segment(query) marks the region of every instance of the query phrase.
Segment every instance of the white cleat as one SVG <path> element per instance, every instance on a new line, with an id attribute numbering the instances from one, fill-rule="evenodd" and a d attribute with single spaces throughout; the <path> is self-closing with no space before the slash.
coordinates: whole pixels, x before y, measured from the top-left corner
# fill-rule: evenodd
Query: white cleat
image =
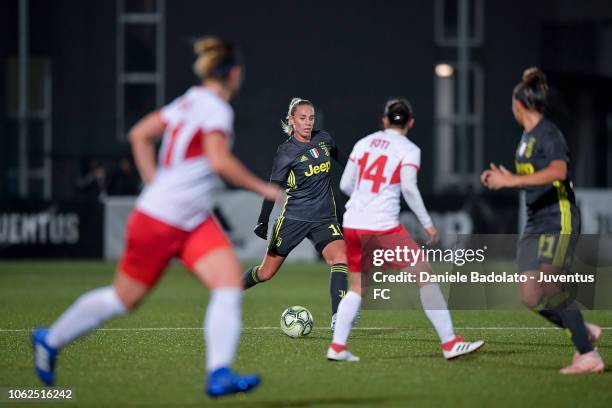
<path id="1" fill-rule="evenodd" d="M 329 347 L 326 356 L 329 361 L 344 361 L 353 362 L 360 361 L 359 357 L 354 355 L 347 350 L 346 349 L 339 352 L 337 352 L 331 347 Z"/>
<path id="2" fill-rule="evenodd" d="M 466 342 L 461 336 L 457 336 L 455 339 L 443 344 L 442 349 L 444 357 L 448 360 L 455 359 L 455 358 L 473 353 L 479 350 L 484 345 L 484 341 Z"/>

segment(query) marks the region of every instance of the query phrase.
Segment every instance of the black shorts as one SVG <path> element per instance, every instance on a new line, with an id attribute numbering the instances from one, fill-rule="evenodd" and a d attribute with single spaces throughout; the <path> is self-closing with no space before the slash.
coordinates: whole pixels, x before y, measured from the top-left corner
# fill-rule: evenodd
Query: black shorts
<path id="1" fill-rule="evenodd" d="M 300 221 L 279 216 L 275 223 L 270 241 L 268 246 L 268 250 L 280 256 L 286 257 L 295 247 L 301 243 L 304 238 L 308 238 L 313 244 L 320 254 L 327 244 L 336 240 L 343 240 L 342 231 L 336 219 L 327 221 L 317 222 Z"/>
<path id="2" fill-rule="evenodd" d="M 575 206 L 565 207 L 563 212 L 560 212 L 558 207 L 547 207 L 535 213 L 528 213 L 527 218 L 527 223 L 524 232 L 526 234 L 555 233 L 559 234 L 563 231 L 568 231 L 568 233 L 575 233 L 580 231 L 580 210 Z"/>
<path id="3" fill-rule="evenodd" d="M 569 205 L 565 207 L 557 207 L 560 211 L 552 207 L 548 207 L 536 213 L 530 215 L 525 226 L 525 231 L 519 240 L 517 250 L 518 273 L 529 271 L 539 271 L 542 264 L 551 265 L 563 270 L 568 271 L 572 265 L 575 249 L 579 238 L 581 225 L 580 220 L 580 213 L 577 206 Z"/>
<path id="4" fill-rule="evenodd" d="M 525 234 L 520 237 L 517 249 L 517 260 L 519 273 L 530 271 L 539 271 L 541 264 L 552 265 L 562 270 L 568 271 L 571 267 L 577 242 L 579 237 L 579 233 L 561 234 L 550 234 Z"/>

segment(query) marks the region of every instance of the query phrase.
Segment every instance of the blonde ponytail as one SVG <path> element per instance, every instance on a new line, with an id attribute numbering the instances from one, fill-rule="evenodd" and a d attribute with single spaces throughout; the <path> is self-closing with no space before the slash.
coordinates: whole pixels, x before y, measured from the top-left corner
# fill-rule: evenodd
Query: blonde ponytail
<path id="1" fill-rule="evenodd" d="M 228 56 L 228 46 L 224 41 L 217 37 L 208 36 L 196 40 L 194 44 L 194 51 L 197 57 L 193 67 L 195 74 L 203 79 L 212 76 L 213 72 L 217 69 Z"/>

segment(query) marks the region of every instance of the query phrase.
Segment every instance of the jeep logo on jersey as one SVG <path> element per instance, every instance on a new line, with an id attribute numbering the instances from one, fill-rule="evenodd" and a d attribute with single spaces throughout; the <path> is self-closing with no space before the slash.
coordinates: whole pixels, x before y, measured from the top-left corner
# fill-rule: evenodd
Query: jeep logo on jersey
<path id="1" fill-rule="evenodd" d="M 317 149 L 318 148 L 314 148 L 309 150 L 310 154 L 315 158 L 318 158 L 319 157 L 319 153 Z"/>
<path id="2" fill-rule="evenodd" d="M 319 165 L 313 166 L 311 163 L 309 166 L 308 171 L 304 172 L 305 176 L 309 177 L 315 174 L 323 173 L 325 172 L 326 173 L 330 171 L 331 165 L 330 161 L 325 161 L 327 162 L 322 163 Z"/>

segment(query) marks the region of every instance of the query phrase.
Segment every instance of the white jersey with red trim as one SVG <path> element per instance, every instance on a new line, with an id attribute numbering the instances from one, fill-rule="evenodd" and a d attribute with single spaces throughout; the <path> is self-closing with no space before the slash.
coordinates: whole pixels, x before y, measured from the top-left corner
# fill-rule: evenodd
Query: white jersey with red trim
<path id="1" fill-rule="evenodd" d="M 218 183 L 218 176 L 211 168 L 202 144 L 202 137 L 214 131 L 220 131 L 229 137 L 231 143 L 233 136 L 233 110 L 229 104 L 219 96 L 204 87 L 192 87 L 183 95 L 161 109 L 159 114 L 166 126 L 158 159 L 158 165 L 154 179 L 146 186 L 135 204 L 137 209 L 159 220 L 190 232 L 208 217 L 212 206 L 212 191 Z"/>
<path id="2" fill-rule="evenodd" d="M 400 200 L 401 189 L 400 182 L 400 174 L 403 166 L 412 166 L 418 170 L 421 162 L 421 152 L 419 147 L 402 134 L 391 129 L 387 129 L 369 135 L 357 142 L 352 151 L 343 176 L 343 182 L 352 184 L 348 186 L 341 186 L 344 191 L 350 192 L 350 198 L 346 205 L 346 210 L 343 220 L 343 226 L 348 228 L 377 231 L 383 231 L 399 226 Z"/>

